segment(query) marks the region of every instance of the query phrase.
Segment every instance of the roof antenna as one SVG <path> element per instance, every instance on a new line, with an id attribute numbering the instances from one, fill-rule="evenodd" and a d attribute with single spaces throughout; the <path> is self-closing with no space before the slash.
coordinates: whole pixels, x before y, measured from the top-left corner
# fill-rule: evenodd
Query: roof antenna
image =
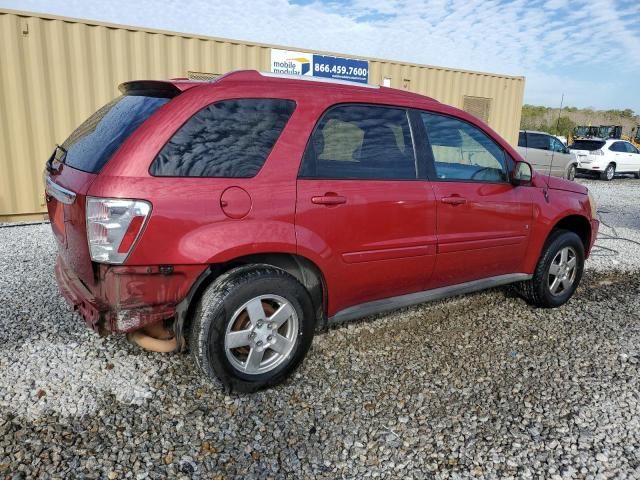
<path id="1" fill-rule="evenodd" d="M 549 186 L 553 163 L 556 150 L 552 149 L 551 159 L 548 173 L 546 181 L 546 188 L 543 193 L 544 193 L 545 200 L 548 204 L 549 200 Z M 563 110 L 564 92 L 562 94 L 559 111 L 555 131 L 557 136 L 559 129 L 559 123 L 561 116 L 562 108 Z"/>

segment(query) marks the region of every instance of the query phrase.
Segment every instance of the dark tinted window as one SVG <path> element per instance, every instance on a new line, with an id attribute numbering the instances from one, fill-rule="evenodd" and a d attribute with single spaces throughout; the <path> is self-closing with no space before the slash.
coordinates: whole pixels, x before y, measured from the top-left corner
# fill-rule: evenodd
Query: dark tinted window
<path id="1" fill-rule="evenodd" d="M 441 180 L 455 180 L 489 182 L 502 182 L 507 180 L 508 167 L 506 154 L 497 144 L 478 128 L 466 122 L 451 117 L 428 113 L 421 113 L 422 117 L 434 158 L 437 178 Z"/>
<path id="2" fill-rule="evenodd" d="M 150 168 L 151 175 L 162 176 L 205 177 L 228 177 L 243 178 L 255 176 L 261 168 L 292 113 L 295 107 L 294 101 L 274 99 L 239 99 L 223 101 L 210 105 L 197 113 L 184 125 L 178 131 L 162 149 Z"/>
<path id="3" fill-rule="evenodd" d="M 611 151 L 618 152 L 627 153 L 627 150 L 624 143 L 622 142 L 614 142 L 614 143 L 610 145 L 609 150 Z"/>
<path id="4" fill-rule="evenodd" d="M 98 173 L 114 153 L 130 135 L 136 129 L 160 107 L 169 101 L 169 99 L 143 96 L 122 96 L 109 103 L 97 111 L 75 130 L 62 146 L 67 152 L 63 162 L 74 168 L 87 172 Z"/>
<path id="5" fill-rule="evenodd" d="M 527 147 L 530 148 L 545 150 L 550 150 L 550 138 L 548 135 L 532 133 L 527 133 Z"/>
<path id="6" fill-rule="evenodd" d="M 353 179 L 416 179 L 416 171 L 412 140 L 407 114 L 404 109 L 358 105 L 346 105 L 333 108 L 322 117 L 311 138 L 304 156 L 300 176 L 310 178 Z"/>
<path id="7" fill-rule="evenodd" d="M 587 150 L 589 151 L 598 150 L 605 146 L 605 141 L 595 140 L 576 140 L 570 147 L 571 149 L 582 150 Z"/>
<path id="8" fill-rule="evenodd" d="M 518 142 L 518 146 L 521 147 L 526 147 L 526 137 L 525 132 L 520 132 L 519 135 Z"/>
<path id="9" fill-rule="evenodd" d="M 637 148 L 630 143 L 626 142 L 624 144 L 628 153 L 633 153 L 637 154 L 638 152 Z"/>

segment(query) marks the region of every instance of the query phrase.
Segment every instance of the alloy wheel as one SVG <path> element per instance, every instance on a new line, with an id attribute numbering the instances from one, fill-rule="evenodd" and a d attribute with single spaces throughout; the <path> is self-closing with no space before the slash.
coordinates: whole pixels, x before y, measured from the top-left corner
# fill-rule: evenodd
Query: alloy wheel
<path id="1" fill-rule="evenodd" d="M 610 164 L 607 168 L 605 173 L 608 180 L 612 180 L 613 179 L 615 174 L 615 170 L 613 166 L 611 165 Z"/>
<path id="2" fill-rule="evenodd" d="M 228 360 L 234 368 L 248 375 L 256 375 L 265 373 L 275 369 L 289 357 L 294 348 L 299 331 L 299 320 L 296 311 L 289 301 L 282 297 L 274 294 L 269 294 L 253 298 L 236 310 L 228 323 L 225 338 L 225 353 Z"/>
<path id="3" fill-rule="evenodd" d="M 572 287 L 576 279 L 577 265 L 577 255 L 575 250 L 571 247 L 567 246 L 558 251 L 554 257 L 550 265 L 548 275 L 548 285 L 550 293 L 555 296 L 562 295 Z"/>

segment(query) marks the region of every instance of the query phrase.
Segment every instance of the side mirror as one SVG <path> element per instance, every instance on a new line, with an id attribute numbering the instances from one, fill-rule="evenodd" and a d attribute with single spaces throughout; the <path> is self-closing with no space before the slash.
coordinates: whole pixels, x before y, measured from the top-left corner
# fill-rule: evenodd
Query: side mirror
<path id="1" fill-rule="evenodd" d="M 532 169 L 531 165 L 526 162 L 516 162 L 515 166 L 512 172 L 511 179 L 511 183 L 514 185 L 529 185 L 532 180 Z"/>

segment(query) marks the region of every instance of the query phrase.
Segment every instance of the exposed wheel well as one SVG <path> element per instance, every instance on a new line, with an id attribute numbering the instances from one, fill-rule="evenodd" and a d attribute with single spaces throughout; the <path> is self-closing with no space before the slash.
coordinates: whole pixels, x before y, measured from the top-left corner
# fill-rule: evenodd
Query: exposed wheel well
<path id="1" fill-rule="evenodd" d="M 569 230 L 577 234 L 582 241 L 586 253 L 591 242 L 591 226 L 589 221 L 584 217 L 580 215 L 571 215 L 566 217 L 565 217 L 555 224 L 549 235 L 550 235 L 555 231 L 559 229 Z"/>
<path id="2" fill-rule="evenodd" d="M 283 269 L 296 278 L 310 293 L 316 315 L 318 321 L 323 321 L 324 319 L 326 296 L 326 285 L 321 270 L 311 261 L 305 257 L 293 254 L 275 253 L 266 253 L 264 254 L 256 254 L 238 258 L 224 265 L 224 271 L 228 270 L 237 266 L 251 264 L 266 264 Z"/>
<path id="3" fill-rule="evenodd" d="M 295 254 L 275 253 L 262 253 L 236 258 L 226 263 L 211 265 L 194 286 L 185 301 L 187 310 L 183 318 L 177 318 L 176 334 L 184 332 L 191 321 L 196 302 L 204 290 L 220 275 L 236 267 L 253 264 L 267 264 L 282 269 L 294 277 L 309 291 L 316 314 L 316 325 L 323 326 L 326 322 L 326 285 L 321 271 L 313 262 L 306 258 Z"/>

